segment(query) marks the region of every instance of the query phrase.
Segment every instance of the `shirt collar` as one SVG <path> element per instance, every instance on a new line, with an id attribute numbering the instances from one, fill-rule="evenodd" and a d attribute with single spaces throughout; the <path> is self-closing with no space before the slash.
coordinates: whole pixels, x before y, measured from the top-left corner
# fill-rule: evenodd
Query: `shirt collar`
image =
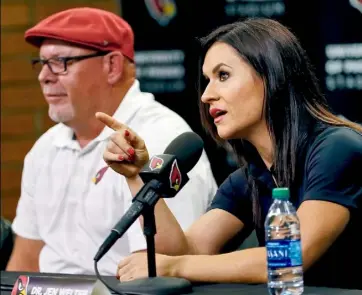
<path id="1" fill-rule="evenodd" d="M 121 103 L 117 109 L 112 117 L 116 118 L 119 121 L 124 124 L 129 125 L 132 119 L 136 113 L 142 105 L 144 98 L 142 94 L 138 80 L 135 81 L 126 94 L 123 99 Z M 111 128 L 105 127 L 99 135 L 95 140 L 98 141 L 103 141 L 108 139 L 110 135 L 114 132 Z M 154 99 L 153 95 L 147 95 L 148 98 L 152 97 Z"/>
<path id="2" fill-rule="evenodd" d="M 62 123 L 58 123 L 55 128 L 57 128 L 58 129 L 52 143 L 55 146 L 60 148 L 67 147 L 70 149 L 79 150 L 80 150 L 80 148 L 79 143 L 75 140 L 73 139 L 74 135 L 74 133 L 71 128 L 70 128 Z"/>
<path id="3" fill-rule="evenodd" d="M 252 144 L 245 140 L 243 143 L 245 154 L 245 159 L 247 160 L 248 164 L 248 169 L 250 173 L 253 177 L 258 178 L 262 176 L 265 172 L 269 171 L 266 166 L 255 147 Z"/>
<path id="4" fill-rule="evenodd" d="M 145 99 L 154 99 L 153 95 L 149 94 L 141 95 L 143 94 L 140 89 L 139 81 L 135 79 L 135 81 L 126 94 L 123 99 L 121 103 L 117 109 L 112 117 L 127 125 L 129 125 L 130 122 L 139 108 L 140 108 L 142 104 Z M 60 123 L 59 130 L 53 142 L 54 145 L 61 148 L 66 147 L 72 149 L 80 150 L 80 147 L 78 143 L 74 138 L 74 133 L 72 129 L 64 124 Z M 102 131 L 96 138 L 92 140 L 89 146 L 91 146 L 93 142 L 98 142 L 103 141 L 108 139 L 110 135 L 114 132 L 111 128 L 105 127 Z"/>
<path id="5" fill-rule="evenodd" d="M 248 163 L 248 172 L 256 179 L 261 182 L 265 184 L 270 188 L 273 188 L 275 185 L 272 176 L 276 177 L 275 165 L 270 166 L 270 170 L 268 170 L 265 164 L 256 149 L 251 145 L 246 145 L 246 156 Z M 293 190 L 299 187 L 303 181 L 306 156 L 306 152 L 311 144 L 313 138 L 313 134 L 310 134 L 310 139 L 309 137 L 301 148 L 297 155 L 296 171 L 295 180 L 291 188 L 289 189 Z"/>

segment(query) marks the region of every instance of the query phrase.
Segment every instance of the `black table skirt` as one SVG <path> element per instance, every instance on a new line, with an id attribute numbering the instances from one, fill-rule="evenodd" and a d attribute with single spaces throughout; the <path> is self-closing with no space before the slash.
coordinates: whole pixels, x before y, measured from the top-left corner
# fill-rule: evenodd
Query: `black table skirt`
<path id="1" fill-rule="evenodd" d="M 211 295 L 218 295 L 216 294 L 225 295 L 268 295 L 266 285 L 230 284 L 197 284 L 193 286 L 193 292 L 189 294 L 202 295 L 206 294 Z M 1 271 L 1 295 L 10 295 L 13 285 L 20 274 L 28 275 L 45 276 L 54 275 L 56 274 L 16 272 L 9 272 Z M 317 287 L 310 287 L 306 286 L 303 295 L 362 295 L 362 290 L 354 290 L 340 289 Z M 116 277 L 104 276 L 104 280 L 114 286 L 117 282 Z M 85 275 L 60 275 L 65 277 L 80 278 L 95 278 L 95 276 Z"/>

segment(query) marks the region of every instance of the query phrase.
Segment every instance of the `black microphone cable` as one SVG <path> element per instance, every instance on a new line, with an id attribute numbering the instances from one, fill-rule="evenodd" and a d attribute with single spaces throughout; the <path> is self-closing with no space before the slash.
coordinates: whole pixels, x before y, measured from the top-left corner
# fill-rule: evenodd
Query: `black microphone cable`
<path id="1" fill-rule="evenodd" d="M 130 295 L 130 293 L 123 293 L 119 291 L 116 291 L 111 285 L 106 282 L 100 274 L 97 266 L 98 261 L 95 260 L 94 263 L 94 267 L 96 275 L 97 278 L 109 289 L 115 294 L 124 295 Z"/>

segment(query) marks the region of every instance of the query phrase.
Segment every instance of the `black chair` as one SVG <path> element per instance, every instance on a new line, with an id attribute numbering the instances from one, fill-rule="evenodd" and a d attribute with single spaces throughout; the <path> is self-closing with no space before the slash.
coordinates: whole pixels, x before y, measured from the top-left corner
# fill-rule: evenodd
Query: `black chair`
<path id="1" fill-rule="evenodd" d="M 5 270 L 6 266 L 8 262 L 13 249 L 14 241 L 14 235 L 12 230 L 10 221 L 6 220 L 5 218 L 1 217 L 0 230 L 0 254 L 1 252 L 0 261 L 0 270 Z"/>

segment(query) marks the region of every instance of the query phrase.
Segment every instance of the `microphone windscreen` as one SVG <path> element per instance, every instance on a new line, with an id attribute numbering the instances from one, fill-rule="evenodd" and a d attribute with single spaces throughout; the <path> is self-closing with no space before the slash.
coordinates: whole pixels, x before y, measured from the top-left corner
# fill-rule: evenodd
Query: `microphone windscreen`
<path id="1" fill-rule="evenodd" d="M 200 158 L 203 150 L 204 145 L 203 141 L 199 135 L 193 132 L 185 132 L 180 135 L 173 140 L 165 149 L 164 154 L 168 154 L 176 156 L 179 163 L 185 173 L 189 172 L 196 164 Z"/>

